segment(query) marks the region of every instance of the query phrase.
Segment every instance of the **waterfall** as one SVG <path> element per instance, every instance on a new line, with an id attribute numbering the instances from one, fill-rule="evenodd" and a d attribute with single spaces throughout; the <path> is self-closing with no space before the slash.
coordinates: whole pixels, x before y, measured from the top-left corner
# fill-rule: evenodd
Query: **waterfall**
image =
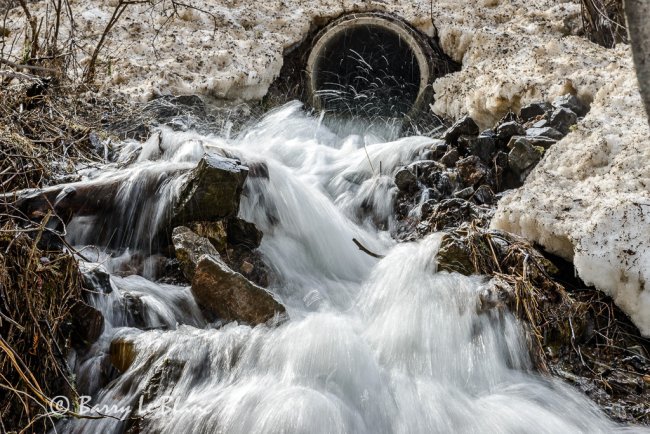
<path id="1" fill-rule="evenodd" d="M 521 433 L 617 432 L 629 429 L 614 425 L 585 397 L 565 383 L 533 373 L 522 326 L 511 313 L 500 311 L 477 313 L 478 298 L 486 283 L 486 278 L 437 271 L 434 258 L 440 243 L 440 233 L 416 242 L 398 244 L 373 222 L 380 221 L 391 228 L 391 199 L 396 191 L 391 176 L 396 167 L 408 163 L 434 141 L 425 137 L 382 137 L 382 132 L 340 135 L 317 118 L 304 113 L 296 102 L 273 111 L 235 138 L 161 131 L 160 145 L 145 144 L 139 159 L 126 169 L 132 188 L 120 195 L 120 216 L 113 223 L 135 231 L 118 254 L 105 249 L 86 249 L 86 258 L 101 264 L 111 273 L 111 294 L 93 296 L 93 303 L 107 318 L 103 336 L 77 364 L 78 381 L 92 397 L 92 404 L 108 413 L 117 409 L 130 409 L 112 418 L 61 421 L 58 432 L 119 433 L 134 426 L 118 418 L 128 414 L 145 418 L 136 432 L 188 433 L 451 433 L 488 432 Z M 197 161 L 204 151 L 223 148 L 249 163 L 262 162 L 268 166 L 269 178 L 248 178 L 238 216 L 253 223 L 265 234 L 259 252 L 278 277 L 269 289 L 286 305 L 290 320 L 276 327 L 207 323 L 187 287 L 156 283 L 154 272 L 121 277 L 118 269 L 137 254 L 155 258 L 154 252 L 141 249 L 153 228 L 137 218 L 143 204 L 157 207 L 146 216 L 151 225 L 173 197 L 174 178 L 167 169 Z M 134 341 L 137 356 L 128 370 L 105 386 L 97 382 L 111 341 L 120 336 Z M 71 239 L 78 246 L 96 242 L 89 224 L 71 223 Z M 130 298 L 137 297 L 144 311 L 139 326 L 124 311 Z M 163 172 L 163 190 L 140 187 Z M 385 257 L 379 260 L 357 249 L 352 239 Z"/>

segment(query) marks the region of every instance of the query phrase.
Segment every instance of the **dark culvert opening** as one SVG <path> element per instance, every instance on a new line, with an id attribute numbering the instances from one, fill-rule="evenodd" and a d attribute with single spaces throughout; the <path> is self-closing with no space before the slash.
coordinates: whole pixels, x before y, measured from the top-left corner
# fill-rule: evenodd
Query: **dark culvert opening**
<path id="1" fill-rule="evenodd" d="M 412 110 L 425 83 L 421 82 L 420 66 L 416 55 L 411 47 L 401 36 L 392 30 L 375 25 L 361 25 L 346 28 L 336 33 L 323 44 L 311 68 L 313 100 L 318 108 L 334 112 L 367 117 L 402 117 Z"/>
<path id="2" fill-rule="evenodd" d="M 400 129 L 402 134 L 429 134 L 441 128 L 442 122 L 428 107 L 434 100 L 432 84 L 438 78 L 448 73 L 460 70 L 460 65 L 448 57 L 440 48 L 437 40 L 420 32 L 398 16 L 382 12 L 363 12 L 343 15 L 331 21 L 316 20 L 311 31 L 303 41 L 285 50 L 283 67 L 278 77 L 270 87 L 264 102 L 264 107 L 273 107 L 294 99 L 299 99 L 315 110 L 327 112 L 325 119 L 331 129 L 344 128 L 348 120 L 358 127 L 360 121 L 368 120 L 370 124 L 393 125 Z"/>

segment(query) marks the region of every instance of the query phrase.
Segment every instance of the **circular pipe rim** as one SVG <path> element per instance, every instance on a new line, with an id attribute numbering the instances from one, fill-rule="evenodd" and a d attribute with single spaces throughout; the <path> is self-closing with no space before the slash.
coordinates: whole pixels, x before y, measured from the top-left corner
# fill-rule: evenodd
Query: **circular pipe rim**
<path id="1" fill-rule="evenodd" d="M 322 110 L 321 98 L 316 93 L 316 75 L 313 68 L 318 65 L 319 53 L 333 39 L 342 32 L 357 27 L 369 25 L 382 28 L 391 32 L 406 42 L 411 51 L 417 59 L 420 75 L 420 82 L 417 96 L 410 110 L 403 117 L 411 117 L 419 110 L 426 96 L 432 71 L 427 60 L 426 50 L 418 39 L 417 30 L 413 29 L 410 24 L 400 18 L 389 15 L 373 13 L 349 14 L 329 24 L 321 33 L 316 36 L 316 42 L 312 47 L 306 65 L 309 98 L 312 105 L 316 110 Z"/>

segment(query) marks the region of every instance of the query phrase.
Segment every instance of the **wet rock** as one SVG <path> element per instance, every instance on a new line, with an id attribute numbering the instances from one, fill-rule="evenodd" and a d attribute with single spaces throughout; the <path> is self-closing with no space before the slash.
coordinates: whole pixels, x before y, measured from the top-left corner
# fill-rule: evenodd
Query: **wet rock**
<path id="1" fill-rule="evenodd" d="M 533 137 L 544 137 L 552 139 L 556 141 L 561 139 L 565 136 L 561 132 L 551 127 L 545 127 L 541 128 L 530 128 L 526 130 L 526 136 Z"/>
<path id="2" fill-rule="evenodd" d="M 513 136 L 521 135 L 525 135 L 525 130 L 522 125 L 515 121 L 509 121 L 511 122 L 506 122 L 500 125 L 497 129 L 496 133 L 498 138 L 507 141 Z"/>
<path id="3" fill-rule="evenodd" d="M 550 126 L 549 120 L 543 119 L 532 124 L 531 128 L 546 128 Z"/>
<path id="4" fill-rule="evenodd" d="M 73 345 L 78 349 L 86 349 L 99 338 L 103 330 L 104 324 L 104 318 L 100 311 L 79 300 L 71 307 L 72 329 L 72 334 L 71 336 Z"/>
<path id="5" fill-rule="evenodd" d="M 533 146 L 529 140 L 523 137 L 520 137 L 512 139 L 509 145 L 511 149 L 508 155 L 508 164 L 513 173 L 518 176 L 520 181 L 523 181 L 529 172 L 541 159 L 543 155 L 543 148 Z"/>
<path id="6" fill-rule="evenodd" d="M 471 155 L 477 156 L 485 162 L 489 162 L 493 153 L 496 151 L 496 140 L 492 137 L 482 135 L 477 137 L 461 136 L 458 140 L 459 144 L 467 149 Z"/>
<path id="7" fill-rule="evenodd" d="M 471 186 L 456 192 L 453 195 L 454 197 L 463 199 L 467 200 L 473 195 L 475 191 L 473 187 Z"/>
<path id="8" fill-rule="evenodd" d="M 251 250 L 259 247 L 262 240 L 263 234 L 254 224 L 238 218 L 233 218 L 228 220 L 226 224 L 227 240 L 230 245 L 238 246 L 237 245 L 246 247 Z"/>
<path id="9" fill-rule="evenodd" d="M 192 291 L 199 305 L 212 312 L 225 321 L 240 321 L 252 325 L 262 324 L 272 319 L 277 315 L 285 314 L 285 307 L 276 301 L 270 292 L 246 279 L 243 275 L 232 270 L 223 262 L 219 256 L 211 255 L 203 255 L 200 259 L 192 283 Z"/>
<path id="10" fill-rule="evenodd" d="M 570 94 L 567 94 L 556 98 L 553 102 L 553 106 L 556 108 L 565 108 L 573 112 L 579 116 L 585 116 L 588 111 L 588 107 L 584 104 L 575 96 Z"/>
<path id="11" fill-rule="evenodd" d="M 449 149 L 448 145 L 444 143 L 439 143 L 434 147 L 433 152 L 430 158 L 432 159 L 436 159 L 437 160 L 441 158 L 446 154 Z"/>
<path id="12" fill-rule="evenodd" d="M 449 150 L 439 161 L 447 167 L 454 167 L 456 163 L 460 158 L 460 155 L 457 149 L 453 148 L 454 149 Z"/>
<path id="13" fill-rule="evenodd" d="M 111 364 L 121 373 L 125 372 L 133 363 L 137 355 L 134 341 L 131 340 L 125 337 L 118 337 L 113 340 L 110 345 L 109 350 Z"/>
<path id="14" fill-rule="evenodd" d="M 415 174 L 410 170 L 406 167 L 403 167 L 396 172 L 394 180 L 395 184 L 399 190 L 407 193 L 417 191 L 417 179 Z"/>
<path id="15" fill-rule="evenodd" d="M 456 162 L 456 167 L 458 171 L 458 174 L 463 184 L 467 186 L 473 186 L 489 179 L 490 170 L 484 165 L 479 157 L 475 156 L 470 156 Z"/>
<path id="16" fill-rule="evenodd" d="M 568 109 L 562 107 L 555 110 L 552 114 L 549 121 L 551 126 L 559 131 L 564 134 L 568 134 L 570 127 L 577 123 L 577 115 L 572 111 Z"/>
<path id="17" fill-rule="evenodd" d="M 145 305 L 140 294 L 129 292 L 123 292 L 123 298 L 120 306 L 125 315 L 127 324 L 132 327 L 141 328 L 145 328 L 147 324 L 145 318 Z"/>
<path id="18" fill-rule="evenodd" d="M 248 171 L 247 167 L 241 165 L 238 161 L 220 156 L 216 154 L 206 154 L 194 169 L 186 175 L 186 180 L 181 190 L 178 202 L 174 205 L 172 224 L 176 226 L 189 221 L 211 221 L 236 215 L 239 208 L 240 197 Z"/>
<path id="19" fill-rule="evenodd" d="M 473 193 L 472 199 L 479 204 L 483 204 L 488 205 L 494 204 L 496 201 L 495 195 L 492 189 L 487 185 L 482 185 Z"/>
<path id="20" fill-rule="evenodd" d="M 96 263 L 81 262 L 80 260 L 79 265 L 83 285 L 87 290 L 99 293 L 108 294 L 112 292 L 109 273 L 106 270 L 103 265 Z"/>
<path id="21" fill-rule="evenodd" d="M 187 225 L 190 229 L 198 235 L 207 238 L 220 253 L 225 252 L 228 242 L 226 228 L 226 222 L 222 221 L 215 222 L 192 222 Z"/>
<path id="22" fill-rule="evenodd" d="M 185 226 L 175 227 L 172 233 L 172 241 L 174 246 L 176 258 L 178 259 L 182 271 L 186 278 L 191 282 L 194 277 L 195 271 L 199 261 L 200 257 L 207 254 L 212 255 L 218 255 L 218 251 L 207 238 L 198 235 Z"/>
<path id="23" fill-rule="evenodd" d="M 476 206 L 466 200 L 458 198 L 444 200 L 437 204 L 432 211 L 429 220 L 431 224 L 431 230 L 436 231 L 457 227 L 464 222 L 472 221 L 477 219 L 481 219 L 487 221 L 487 215 Z"/>
<path id="24" fill-rule="evenodd" d="M 553 110 L 553 106 L 551 104 L 544 102 L 539 103 L 532 103 L 525 106 L 521 109 L 520 113 L 520 117 L 522 121 L 527 122 L 539 116 L 542 116 L 549 112 Z"/>
<path id="25" fill-rule="evenodd" d="M 454 234 L 448 233 L 443 236 L 437 255 L 435 259 L 437 264 L 437 271 L 456 272 L 465 275 L 470 275 L 475 272 L 475 268 L 471 260 L 470 252 L 466 243 Z"/>
<path id="26" fill-rule="evenodd" d="M 247 161 L 246 166 L 249 169 L 248 176 L 252 178 L 258 178 L 269 179 L 269 172 L 267 164 L 263 162 L 258 162 L 248 163 Z"/>
<path id="27" fill-rule="evenodd" d="M 452 144 L 456 144 L 458 139 L 461 135 L 474 136 L 478 135 L 479 131 L 479 127 L 472 118 L 468 116 L 464 116 L 457 121 L 454 125 L 445 132 L 443 137 L 446 142 Z"/>

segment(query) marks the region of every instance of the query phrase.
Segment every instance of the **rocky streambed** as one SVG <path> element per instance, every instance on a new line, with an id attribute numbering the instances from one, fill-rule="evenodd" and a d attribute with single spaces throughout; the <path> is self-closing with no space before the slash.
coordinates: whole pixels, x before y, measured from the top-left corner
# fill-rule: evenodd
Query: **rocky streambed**
<path id="1" fill-rule="evenodd" d="M 77 392 L 103 405 L 127 405 L 133 409 L 117 419 L 81 420 L 70 417 L 57 426 L 79 432 L 102 429 L 131 433 L 216 428 L 238 430 L 255 425 L 264 402 L 276 409 L 281 404 L 272 393 L 275 387 L 307 406 L 312 390 L 352 402 L 343 406 L 380 431 L 392 432 L 402 423 L 397 409 L 392 416 L 364 415 L 369 387 L 377 387 L 378 396 L 396 396 L 381 377 L 387 375 L 406 385 L 412 377 L 474 400 L 475 389 L 498 394 L 491 380 L 541 389 L 529 420 L 535 420 L 552 406 L 575 405 L 573 416 L 556 409 L 557 426 L 615 430 L 566 386 L 551 386 L 558 377 L 590 396 L 613 420 L 635 424 L 648 422 L 649 367 L 647 342 L 610 300 L 574 278 L 571 264 L 549 256 L 521 237 L 489 228 L 495 206 L 504 191 L 519 187 L 552 145 L 568 133 L 589 108 L 570 93 L 550 103 L 534 103 L 506 116 L 492 128 L 482 131 L 470 117 L 461 118 L 438 138 L 408 137 L 389 142 L 361 140 L 359 135 L 337 136 L 294 103 L 276 110 L 235 137 L 194 133 L 208 112 L 199 98 L 162 104 L 156 132 L 144 141 L 132 140 L 110 147 L 112 160 L 98 172 L 89 171 L 79 182 L 5 196 L 4 201 L 35 222 L 52 213 L 62 217 L 50 223 L 51 233 L 68 233 L 63 240 L 54 236 L 41 242 L 42 249 L 77 249 L 89 319 L 100 317 L 100 326 L 76 326 L 96 331 L 85 335 L 86 344 L 68 350 L 68 360 L 77 377 Z M 196 405 L 205 394 L 218 418 L 155 414 L 166 395 Z M 442 377 L 403 363 L 413 357 L 439 367 Z M 250 407 L 228 401 L 239 394 L 259 397 L 260 403 Z M 441 391 L 428 390 L 424 401 L 439 409 Z M 371 429 L 342 417 L 342 431 Z M 466 364 L 473 380 L 469 391 L 457 369 Z M 380 372 L 375 380 L 360 380 L 362 367 Z M 504 390 L 508 408 L 525 399 Z M 283 427 L 284 420 L 271 418 L 268 426 Z M 450 417 L 452 426 L 464 426 L 463 418 Z M 344 364 L 353 376 L 335 373 Z M 353 358 L 338 353 L 358 348 Z M 241 416 L 229 420 L 227 407 Z M 303 424 L 317 430 L 316 419 Z M 412 324 L 408 318 L 421 318 L 422 323 Z M 439 352 L 455 354 L 448 361 Z M 251 420 L 238 411 L 252 411 Z M 491 420 L 496 430 L 503 422 Z M 447 318 L 443 312 L 461 312 Z M 133 411 L 139 401 L 148 404 Z M 322 411 L 320 400 L 312 408 Z"/>

